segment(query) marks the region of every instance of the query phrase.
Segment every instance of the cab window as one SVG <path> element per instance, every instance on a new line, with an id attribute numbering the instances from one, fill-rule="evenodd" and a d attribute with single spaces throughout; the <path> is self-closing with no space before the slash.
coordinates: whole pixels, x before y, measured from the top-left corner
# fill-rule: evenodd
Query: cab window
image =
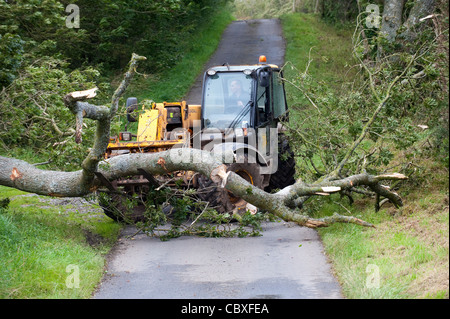
<path id="1" fill-rule="evenodd" d="M 277 118 L 285 113 L 287 109 L 286 108 L 286 104 L 284 90 L 281 73 L 279 72 L 274 72 L 272 78 L 273 95 L 273 99 L 274 117 Z"/>
<path id="2" fill-rule="evenodd" d="M 219 72 L 211 76 L 208 76 L 205 82 L 205 91 L 203 112 L 204 122 L 206 127 L 212 127 L 222 129 L 228 128 L 237 117 L 240 123 L 233 123 L 238 127 L 242 127 L 244 121 L 249 123 L 250 119 L 249 104 L 251 97 L 251 85 L 252 79 L 250 75 L 246 75 L 242 72 L 229 72 L 223 73 Z"/>

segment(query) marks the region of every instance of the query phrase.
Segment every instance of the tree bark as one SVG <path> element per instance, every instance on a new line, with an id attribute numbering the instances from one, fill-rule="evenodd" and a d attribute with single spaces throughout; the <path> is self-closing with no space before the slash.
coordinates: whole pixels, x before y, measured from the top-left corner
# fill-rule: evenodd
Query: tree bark
<path id="1" fill-rule="evenodd" d="M 121 83 L 114 93 L 110 107 L 92 105 L 81 101 L 95 97 L 96 88 L 84 91 L 73 92 L 64 96 L 64 103 L 76 117 L 76 140 L 79 144 L 81 141 L 82 122 L 84 117 L 92 119 L 97 121 L 96 133 L 94 143 L 88 155 L 84 160 L 82 164 L 82 179 L 81 183 L 84 184 L 83 188 L 88 188 L 93 181 L 98 163 L 103 159 L 110 137 L 110 129 L 111 121 L 117 112 L 119 100 L 125 91 L 131 81 L 138 63 L 146 58 L 133 53 L 128 69 Z"/>
<path id="2" fill-rule="evenodd" d="M 435 8 L 435 0 L 417 0 L 411 10 L 407 19 L 403 24 L 405 31 L 401 34 L 401 38 L 402 38 L 408 41 L 413 41 L 417 37 L 417 33 L 421 31 L 426 22 L 420 20 L 426 17 L 433 13 Z"/>
<path id="3" fill-rule="evenodd" d="M 206 151 L 188 148 L 189 149 L 173 149 L 156 153 L 142 153 L 117 156 L 100 163 L 98 171 L 109 180 L 140 174 L 139 169 L 143 169 L 152 175 L 159 175 L 181 170 L 188 170 L 195 171 L 208 176 L 218 184 L 222 185 L 236 195 L 264 211 L 272 213 L 287 221 L 293 221 L 300 225 L 315 228 L 329 225 L 336 222 L 354 223 L 365 226 L 374 226 L 369 223 L 353 217 L 337 215 L 328 218 L 316 219 L 300 214 L 295 205 L 295 200 L 304 196 L 320 196 L 351 189 L 358 186 L 368 186 L 375 192 L 389 199 L 397 206 L 402 206 L 401 198 L 395 193 L 380 184 L 382 180 L 402 180 L 407 178 L 401 174 L 395 174 L 375 176 L 367 174 L 360 174 L 333 181 L 314 184 L 305 184 L 299 181 L 274 194 L 268 193 L 254 186 L 235 173 L 226 171 L 226 167 L 222 162 L 222 154 L 219 158 Z M 72 172 L 60 172 L 41 170 L 21 160 L 0 157 L 0 184 L 38 194 L 52 196 L 80 197 L 96 190 L 101 184 L 97 178 L 93 179 L 91 184 L 84 184 L 83 170 Z M 192 159 L 186 163 L 186 158 Z M 201 158 L 201 161 L 193 160 Z"/>
<path id="4" fill-rule="evenodd" d="M 404 4 L 404 0 L 384 0 L 384 7 L 382 15 L 381 33 L 384 35 L 389 42 L 394 42 L 397 36 L 397 32 L 402 24 L 402 15 Z"/>

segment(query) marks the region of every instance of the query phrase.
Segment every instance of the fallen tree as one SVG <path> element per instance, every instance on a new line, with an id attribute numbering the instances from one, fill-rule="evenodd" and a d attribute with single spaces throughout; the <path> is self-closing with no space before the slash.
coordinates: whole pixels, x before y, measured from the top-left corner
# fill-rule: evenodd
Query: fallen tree
<path id="1" fill-rule="evenodd" d="M 0 185 L 16 188 L 28 192 L 49 196 L 80 197 L 92 193 L 100 187 L 101 182 L 97 176 L 101 175 L 111 180 L 132 175 L 139 175 L 139 169 L 143 169 L 154 176 L 182 170 L 194 171 L 209 177 L 213 181 L 262 210 L 273 214 L 287 221 L 293 221 L 299 225 L 313 228 L 326 226 L 337 222 L 352 223 L 373 228 L 373 225 L 358 218 L 336 214 L 330 217 L 315 219 L 301 213 L 301 208 L 306 199 L 312 196 L 326 196 L 333 193 L 349 194 L 358 187 L 367 186 L 376 196 L 376 206 L 378 207 L 380 198 L 385 197 L 397 207 L 402 206 L 401 196 L 381 183 L 385 180 L 403 180 L 408 177 L 397 173 L 378 175 L 371 175 L 365 172 L 349 176 L 342 176 L 342 170 L 354 151 L 365 137 L 370 126 L 389 98 L 390 89 L 402 78 L 408 68 L 391 83 L 383 96 L 377 95 L 377 106 L 371 118 L 335 170 L 313 183 L 305 183 L 300 179 L 294 184 L 272 194 L 255 187 L 233 172 L 229 172 L 222 160 L 227 154 L 215 155 L 209 152 L 196 149 L 174 149 L 157 153 L 137 153 L 117 156 L 104 161 L 104 154 L 109 140 L 111 122 L 116 114 L 120 98 L 125 91 L 136 69 L 138 62 L 144 60 L 144 57 L 133 54 L 129 67 L 122 82 L 113 95 L 110 107 L 90 104 L 86 100 L 95 96 L 95 89 L 70 93 L 64 97 L 65 104 L 76 117 L 76 140 L 81 141 L 83 117 L 95 120 L 97 124 L 96 136 L 90 152 L 83 162 L 80 170 L 72 172 L 42 170 L 24 161 L 12 158 L 0 157 Z M 202 161 L 179 161 L 182 152 L 191 159 L 200 157 Z"/>

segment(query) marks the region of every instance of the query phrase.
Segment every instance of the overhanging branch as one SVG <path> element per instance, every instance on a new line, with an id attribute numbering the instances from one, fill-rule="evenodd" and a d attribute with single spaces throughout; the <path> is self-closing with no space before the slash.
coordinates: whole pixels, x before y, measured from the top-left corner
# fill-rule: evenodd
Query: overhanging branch
<path id="1" fill-rule="evenodd" d="M 82 164 L 83 182 L 86 186 L 92 183 L 96 172 L 98 163 L 102 160 L 109 141 L 111 121 L 115 115 L 118 108 L 119 99 L 123 94 L 128 86 L 135 72 L 138 62 L 146 59 L 146 58 L 133 53 L 128 69 L 121 83 L 114 93 L 112 99 L 111 107 L 93 105 L 82 101 L 95 97 L 97 88 L 94 88 L 89 90 L 73 92 L 68 94 L 64 97 L 64 104 L 76 115 L 76 142 L 81 144 L 82 136 L 82 126 L 84 117 L 92 119 L 97 121 L 97 125 L 94 143 L 88 155 L 84 160 Z"/>

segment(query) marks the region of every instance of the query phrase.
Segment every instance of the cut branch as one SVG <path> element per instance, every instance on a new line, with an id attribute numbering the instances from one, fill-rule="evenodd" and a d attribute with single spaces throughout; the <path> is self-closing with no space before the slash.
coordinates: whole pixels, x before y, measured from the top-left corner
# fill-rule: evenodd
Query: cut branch
<path id="1" fill-rule="evenodd" d="M 106 149 L 109 142 L 111 121 L 115 114 L 118 108 L 119 99 L 123 95 L 133 76 L 139 61 L 145 60 L 146 58 L 133 53 L 128 69 L 120 85 L 113 94 L 111 107 L 93 105 L 83 101 L 95 97 L 97 88 L 94 88 L 89 90 L 73 92 L 68 94 L 64 97 L 64 102 L 71 112 L 75 114 L 76 118 L 76 142 L 81 144 L 82 138 L 82 132 L 83 118 L 86 117 L 97 121 L 97 126 L 95 138 L 93 146 L 90 151 L 89 155 L 85 158 L 82 164 L 82 169 L 83 182 L 86 188 L 91 184 L 94 178 L 98 163 L 102 160 Z"/>
<path id="2" fill-rule="evenodd" d="M 374 191 L 394 202 L 398 206 L 402 205 L 401 198 L 395 193 L 381 186 L 379 182 L 386 179 L 405 179 L 402 174 L 392 174 L 373 176 L 366 174 L 354 175 L 344 179 L 325 182 L 319 185 L 305 185 L 301 181 L 274 194 L 268 193 L 254 186 L 238 175 L 233 172 L 226 172 L 226 167 L 222 162 L 222 158 L 218 158 L 208 151 L 190 149 L 174 149 L 157 153 L 142 153 L 117 156 L 100 163 L 98 170 L 106 179 L 111 180 L 132 175 L 138 175 L 142 169 L 153 175 L 159 175 L 174 171 L 185 170 L 195 171 L 209 177 L 218 184 L 222 184 L 231 192 L 262 210 L 273 214 L 287 221 L 293 221 L 300 225 L 313 228 L 326 226 L 338 222 L 353 223 L 365 226 L 372 226 L 371 224 L 353 217 L 337 215 L 320 219 L 316 219 L 300 214 L 298 209 L 292 208 L 294 200 L 306 195 L 313 196 L 318 192 L 325 192 L 329 193 L 362 185 L 368 186 Z M 100 187 L 101 181 L 95 177 L 90 185 L 83 183 L 83 171 L 71 172 L 58 172 L 41 170 L 23 161 L 0 157 L 0 184 L 43 195 L 80 197 L 87 194 Z M 191 161 L 187 163 L 179 159 L 188 157 L 192 159 L 201 158 L 200 162 Z M 165 165 L 160 165 L 163 159 Z"/>

